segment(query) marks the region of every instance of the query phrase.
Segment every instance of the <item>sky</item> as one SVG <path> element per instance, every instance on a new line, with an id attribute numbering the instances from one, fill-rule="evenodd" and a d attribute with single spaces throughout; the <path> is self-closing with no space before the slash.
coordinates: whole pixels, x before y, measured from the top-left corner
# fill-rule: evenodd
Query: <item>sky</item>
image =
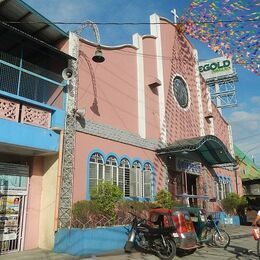
<path id="1" fill-rule="evenodd" d="M 188 7 L 191 1 L 189 0 L 72 0 L 23 0 L 29 5 L 52 22 L 82 22 L 90 20 L 96 23 L 127 22 L 134 22 L 149 23 L 149 16 L 154 13 L 173 21 L 172 9 L 177 9 L 177 14 L 181 16 Z M 237 107 L 223 109 L 223 115 L 225 119 L 232 127 L 234 143 L 251 158 L 254 158 L 255 163 L 260 167 L 260 85 L 259 76 L 249 71 L 237 64 L 232 64 L 238 75 L 239 80 L 236 84 L 236 93 Z M 149 25 L 98 25 L 101 44 L 111 46 L 132 43 L 132 34 L 137 33 L 144 35 L 149 34 Z M 200 61 L 216 57 L 216 53 L 210 50 L 207 46 L 197 40 L 190 39 L 193 45 L 198 51 Z M 86 28 L 82 36 L 92 41 L 95 41 L 95 37 L 91 29 Z M 79 28 L 79 25 L 57 25 L 66 32 L 70 30 L 75 30 Z"/>

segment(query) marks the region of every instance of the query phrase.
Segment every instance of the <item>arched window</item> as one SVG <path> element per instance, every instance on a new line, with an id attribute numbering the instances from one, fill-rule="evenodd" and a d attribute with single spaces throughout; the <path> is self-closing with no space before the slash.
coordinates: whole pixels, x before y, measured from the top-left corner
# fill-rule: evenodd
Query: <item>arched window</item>
<path id="1" fill-rule="evenodd" d="M 97 186 L 99 181 L 103 181 L 104 163 L 104 161 L 102 155 L 98 153 L 94 153 L 91 157 L 90 159 L 89 168 L 89 185 L 90 191 Z"/>
<path id="2" fill-rule="evenodd" d="M 227 195 L 231 192 L 231 179 L 229 177 L 225 177 L 224 180 L 225 180 L 224 183 L 224 190 L 225 190 L 224 194 L 224 198 L 228 196 Z"/>
<path id="3" fill-rule="evenodd" d="M 107 158 L 105 166 L 105 173 L 104 180 L 110 182 L 115 185 L 118 185 L 118 174 L 117 161 L 115 157 L 113 156 L 111 156 Z"/>
<path id="4" fill-rule="evenodd" d="M 213 183 L 213 197 L 215 197 L 218 201 L 219 199 L 219 186 L 218 185 L 219 183 L 217 178 L 214 178 Z"/>
<path id="5" fill-rule="evenodd" d="M 221 200 L 223 199 L 223 183 L 222 179 L 219 179 L 218 188 L 219 194 L 219 198 L 218 196 L 219 200 Z"/>
<path id="6" fill-rule="evenodd" d="M 230 177 L 228 179 L 229 193 L 232 192 L 232 181 Z"/>
<path id="7" fill-rule="evenodd" d="M 152 168 L 150 164 L 148 163 L 147 162 L 144 166 L 143 173 L 143 188 L 142 186 L 143 193 L 143 197 L 146 198 L 151 198 L 152 196 Z"/>
<path id="8" fill-rule="evenodd" d="M 135 161 L 130 171 L 130 196 L 133 197 L 142 197 L 142 171 L 140 162 L 136 161 Z"/>
<path id="9" fill-rule="evenodd" d="M 124 196 L 127 197 L 131 196 L 130 195 L 130 175 L 129 177 L 130 171 L 130 164 L 128 160 L 126 159 L 122 159 L 119 166 L 118 181 L 118 185 L 120 189 L 124 192 Z"/>
<path id="10" fill-rule="evenodd" d="M 138 160 L 134 161 L 131 168 L 130 162 L 125 158 L 121 160 L 119 165 L 116 157 L 112 155 L 108 157 L 105 162 L 103 157 L 100 153 L 96 152 L 91 155 L 89 162 L 89 193 L 101 182 L 105 181 L 117 186 L 121 189 L 125 197 L 152 198 L 152 165 L 149 163 L 145 163 L 143 169 L 141 162 L 137 161 Z"/>

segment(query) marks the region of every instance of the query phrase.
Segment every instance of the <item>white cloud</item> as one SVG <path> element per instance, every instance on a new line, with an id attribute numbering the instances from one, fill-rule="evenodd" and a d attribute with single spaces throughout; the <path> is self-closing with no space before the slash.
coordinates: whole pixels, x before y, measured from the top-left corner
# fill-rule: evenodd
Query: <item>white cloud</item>
<path id="1" fill-rule="evenodd" d="M 249 155 L 249 157 L 254 156 L 256 164 L 260 165 L 260 113 L 251 112 L 245 111 L 233 111 L 229 116 L 227 121 L 231 124 L 232 128 L 234 142 L 241 150 Z"/>
<path id="2" fill-rule="evenodd" d="M 236 111 L 230 114 L 229 122 L 234 123 L 240 123 L 244 124 L 245 122 L 256 123 L 260 123 L 260 114 L 258 113 L 252 113 L 245 111 Z"/>

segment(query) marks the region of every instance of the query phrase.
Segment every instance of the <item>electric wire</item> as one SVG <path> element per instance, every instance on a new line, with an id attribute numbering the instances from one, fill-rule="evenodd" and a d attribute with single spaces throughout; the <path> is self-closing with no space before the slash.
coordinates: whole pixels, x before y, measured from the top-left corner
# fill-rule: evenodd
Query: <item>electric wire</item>
<path id="1" fill-rule="evenodd" d="M 65 22 L 59 21 L 49 22 L 39 22 L 33 21 L 35 22 L 25 21 L 9 21 L 3 20 L 5 21 L 0 21 L 9 24 L 42 24 L 49 25 L 53 24 L 60 25 L 82 25 L 86 23 L 84 22 Z M 236 19 L 232 20 L 225 20 L 205 21 L 196 21 L 190 20 L 188 21 L 194 24 L 209 24 L 228 23 L 233 23 L 256 22 L 260 20 L 260 19 L 249 19 L 241 20 Z M 157 22 L 159 23 L 153 22 L 95 22 L 96 25 L 144 25 L 148 25 L 152 24 L 157 25 L 155 24 L 166 25 L 170 23 L 166 22 Z M 176 24 L 184 25 L 188 22 L 178 22 Z"/>
<path id="2" fill-rule="evenodd" d="M 116 52 L 123 52 L 127 54 L 125 55 L 136 56 L 136 55 L 140 56 L 153 58 L 155 59 L 160 58 L 164 60 L 172 60 L 173 58 L 169 56 L 160 55 L 148 54 L 137 52 L 133 52 L 125 50 L 113 50 Z M 241 65 L 241 64 L 243 65 L 254 64 L 254 62 L 240 62 L 232 61 L 233 64 L 237 64 Z M 202 60 L 201 60 L 199 61 L 204 61 Z M 181 60 L 180 58 L 179 60 Z"/>

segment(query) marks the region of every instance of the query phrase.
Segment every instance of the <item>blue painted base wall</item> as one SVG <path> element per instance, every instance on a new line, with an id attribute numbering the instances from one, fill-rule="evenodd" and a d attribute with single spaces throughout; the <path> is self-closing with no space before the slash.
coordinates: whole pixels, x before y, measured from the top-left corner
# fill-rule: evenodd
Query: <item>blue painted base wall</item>
<path id="1" fill-rule="evenodd" d="M 105 253 L 109 253 L 114 251 L 123 250 L 125 243 L 127 239 L 127 229 L 123 226 L 112 227 L 83 229 L 74 228 L 72 229 L 64 229 L 66 228 L 59 229 L 55 235 L 55 240 L 54 251 L 58 253 L 64 253 L 77 256 L 83 256 L 100 255 Z"/>
<path id="2" fill-rule="evenodd" d="M 239 216 L 229 216 L 224 212 L 215 212 L 210 214 L 214 215 L 213 216 L 215 220 L 219 220 L 221 224 L 225 224 L 240 225 L 240 221 Z"/>

